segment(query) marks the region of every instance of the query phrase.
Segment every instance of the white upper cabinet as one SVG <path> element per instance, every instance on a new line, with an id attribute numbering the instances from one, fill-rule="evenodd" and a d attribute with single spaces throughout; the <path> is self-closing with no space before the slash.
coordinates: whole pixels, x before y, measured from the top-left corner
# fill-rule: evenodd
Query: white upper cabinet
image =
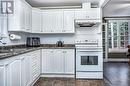
<path id="1" fill-rule="evenodd" d="M 63 11 L 59 10 L 44 10 L 42 13 L 42 33 L 61 33 L 63 26 L 63 20 L 62 22 L 63 18 Z"/>
<path id="2" fill-rule="evenodd" d="M 102 18 L 100 16 L 101 12 L 100 14 L 100 8 L 91 8 L 86 10 L 82 9 L 76 9 L 75 12 L 75 19 L 95 19 L 93 20 L 97 19 L 95 20 Z"/>
<path id="3" fill-rule="evenodd" d="M 42 15 L 42 22 L 43 20 L 42 25 L 42 33 L 74 33 L 75 32 L 74 27 L 74 11 L 71 11 L 67 10 L 69 11 L 65 10 L 43 10 Z"/>
<path id="4" fill-rule="evenodd" d="M 36 8 L 32 8 L 32 33 L 40 33 L 41 32 L 41 28 L 42 24 L 41 26 L 42 22 L 42 14 L 41 10 Z"/>
<path id="5" fill-rule="evenodd" d="M 24 1 L 20 0 L 14 0 L 14 13 L 9 15 L 9 20 L 8 24 L 9 22 L 9 27 L 8 31 L 13 31 L 26 32 L 30 32 L 31 30 L 31 7 L 28 3 L 23 0 Z"/>
<path id="6" fill-rule="evenodd" d="M 74 33 L 75 32 L 74 21 L 74 11 L 73 10 L 67 11 L 68 10 L 64 11 L 64 17 L 63 22 L 64 20 L 63 28 L 62 32 L 65 33 Z"/>
<path id="7" fill-rule="evenodd" d="M 32 11 L 31 5 L 30 7 L 27 3 L 23 4 L 25 5 L 24 12 L 25 17 L 24 15 L 25 21 L 25 26 L 26 32 L 31 32 L 31 20 L 32 22 L 31 18 L 32 13 L 31 15 Z"/>

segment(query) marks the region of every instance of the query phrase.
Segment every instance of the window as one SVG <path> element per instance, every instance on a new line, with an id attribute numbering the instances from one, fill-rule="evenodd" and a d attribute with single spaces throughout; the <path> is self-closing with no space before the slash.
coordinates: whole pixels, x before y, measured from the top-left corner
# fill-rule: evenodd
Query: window
<path id="1" fill-rule="evenodd" d="M 129 39 L 128 35 L 129 37 L 128 33 L 129 35 L 128 31 L 129 33 L 128 28 L 128 20 L 109 20 L 107 21 L 108 27 L 108 34 L 109 48 L 126 48 L 128 44 L 128 37 Z"/>

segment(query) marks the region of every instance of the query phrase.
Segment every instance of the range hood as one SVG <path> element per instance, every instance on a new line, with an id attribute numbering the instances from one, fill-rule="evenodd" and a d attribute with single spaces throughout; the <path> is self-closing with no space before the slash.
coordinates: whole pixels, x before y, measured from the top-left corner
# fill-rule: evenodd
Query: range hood
<path id="1" fill-rule="evenodd" d="M 101 21 L 99 20 L 75 20 L 75 26 L 78 27 L 92 27 L 96 25 L 101 23 Z"/>

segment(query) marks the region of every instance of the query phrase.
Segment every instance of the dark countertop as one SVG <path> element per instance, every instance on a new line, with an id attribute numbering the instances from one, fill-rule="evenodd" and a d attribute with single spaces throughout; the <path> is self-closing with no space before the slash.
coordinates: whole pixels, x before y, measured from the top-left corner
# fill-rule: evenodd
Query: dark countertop
<path id="1" fill-rule="evenodd" d="M 0 60 L 8 58 L 19 55 L 29 52 L 41 49 L 75 49 L 75 45 L 73 44 L 67 44 L 62 47 L 56 47 L 56 45 L 54 44 L 44 44 L 39 47 L 28 47 L 21 45 L 23 46 L 19 45 L 21 46 L 16 45 L 18 46 L 15 46 L 11 47 L 13 46 L 5 47 L 4 45 L 3 49 L 1 46 L 0 49 L 1 51 L 4 50 L 2 51 L 9 50 L 13 50 L 9 52 L 1 52 L 0 51 Z"/>

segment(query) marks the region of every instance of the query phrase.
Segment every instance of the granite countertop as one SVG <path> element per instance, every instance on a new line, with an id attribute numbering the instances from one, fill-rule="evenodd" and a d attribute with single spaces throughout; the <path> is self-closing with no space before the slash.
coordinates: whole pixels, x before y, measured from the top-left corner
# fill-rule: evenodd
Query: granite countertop
<path id="1" fill-rule="evenodd" d="M 18 45 L 14 46 L 13 44 L 13 46 L 9 46 L 5 47 L 6 46 L 0 47 L 0 50 L 3 52 L 0 52 L 0 60 L 7 58 L 9 58 L 13 56 L 15 56 L 29 52 L 41 49 L 75 49 L 75 45 L 73 44 L 66 44 L 62 47 L 58 47 L 54 44 L 43 44 L 39 47 L 27 47 L 24 45 Z"/>

